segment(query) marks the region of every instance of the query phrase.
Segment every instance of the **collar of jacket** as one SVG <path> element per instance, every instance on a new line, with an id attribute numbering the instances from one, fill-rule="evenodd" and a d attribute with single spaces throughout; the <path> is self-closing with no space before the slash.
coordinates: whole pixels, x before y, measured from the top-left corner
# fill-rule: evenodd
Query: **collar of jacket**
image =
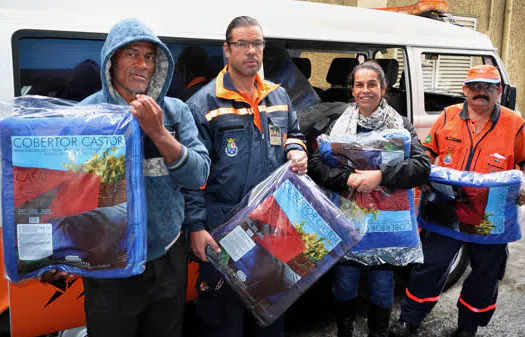
<path id="1" fill-rule="evenodd" d="M 257 92 L 255 96 L 257 101 L 251 102 L 247 100 L 246 95 L 242 95 L 234 86 L 228 71 L 228 65 L 226 65 L 221 71 L 218 75 L 216 81 L 216 96 L 220 98 L 242 102 L 248 103 L 252 107 L 257 105 L 260 101 L 270 93 L 275 90 L 281 85 L 277 84 L 274 84 L 270 82 L 261 80 L 258 74 L 256 74 L 255 81 L 255 85 Z"/>
<path id="2" fill-rule="evenodd" d="M 500 110 L 500 104 L 496 103 L 490 116 L 489 120 L 495 123 L 498 119 Z M 467 101 L 465 101 L 463 105 L 462 109 L 459 115 L 461 119 L 465 120 L 469 120 L 470 119 L 468 115 L 468 108 Z"/>
<path id="3" fill-rule="evenodd" d="M 258 74 L 256 74 L 255 81 L 255 86 L 256 90 L 253 101 L 250 100 L 248 96 L 238 91 L 234 86 L 228 71 L 228 65 L 226 65 L 218 75 L 216 81 L 216 96 L 220 98 L 241 102 L 244 102 L 250 105 L 254 118 L 254 123 L 261 133 L 263 132 L 260 118 L 260 114 L 258 106 L 259 104 L 266 96 L 279 87 L 280 85 L 261 80 Z"/>

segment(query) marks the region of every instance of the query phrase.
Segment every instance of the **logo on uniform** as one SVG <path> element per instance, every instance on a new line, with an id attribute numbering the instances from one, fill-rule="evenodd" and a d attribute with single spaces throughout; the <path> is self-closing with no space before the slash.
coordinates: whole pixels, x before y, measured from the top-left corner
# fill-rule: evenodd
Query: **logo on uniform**
<path id="1" fill-rule="evenodd" d="M 202 292 L 206 292 L 209 288 L 206 282 L 201 282 L 199 286 L 199 287 Z"/>
<path id="2" fill-rule="evenodd" d="M 236 146 L 235 139 L 233 138 L 228 138 L 225 150 L 226 154 L 231 157 L 236 156 L 238 152 L 238 147 Z"/>
<path id="3" fill-rule="evenodd" d="M 444 158 L 443 160 L 444 164 L 448 165 L 449 164 L 451 163 L 452 159 L 451 153 L 447 153 Z"/>
<path id="4" fill-rule="evenodd" d="M 431 139 L 432 139 L 431 135 L 428 135 L 425 140 L 425 143 L 430 143 Z"/>

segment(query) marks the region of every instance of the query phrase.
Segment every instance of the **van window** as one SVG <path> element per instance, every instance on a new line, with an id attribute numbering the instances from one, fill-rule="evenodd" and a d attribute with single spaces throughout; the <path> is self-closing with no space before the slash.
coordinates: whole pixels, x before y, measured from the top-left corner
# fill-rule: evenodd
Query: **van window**
<path id="1" fill-rule="evenodd" d="M 459 55 L 432 53 L 422 53 L 421 58 L 422 73 L 423 75 L 425 111 L 429 114 L 439 114 L 447 106 L 458 103 L 462 103 L 464 99 L 462 88 L 463 82 L 469 69 L 473 66 L 483 64 L 495 64 L 492 58 L 488 57 L 463 55 Z"/>
<path id="2" fill-rule="evenodd" d="M 100 89 L 99 69 L 100 51 L 104 41 L 90 40 L 82 40 L 51 38 L 21 38 L 18 42 L 17 47 L 14 51 L 18 58 L 15 63 L 19 67 L 13 71 L 19 72 L 19 83 L 15 83 L 15 88 L 21 91 L 15 94 L 27 95 L 27 94 L 48 96 L 52 97 L 69 98 L 75 100 L 79 100 Z"/>
<path id="3" fill-rule="evenodd" d="M 351 45 L 347 51 L 343 49 L 336 50 L 314 51 L 307 50 L 305 51 L 291 50 L 291 54 L 299 55 L 299 59 L 307 60 L 310 65 L 309 79 L 310 83 L 323 102 L 348 102 L 353 100 L 348 80 L 353 69 L 359 64 L 363 62 L 367 59 L 373 59 L 380 65 L 385 73 L 387 82 L 387 99 L 390 105 L 394 107 L 401 115 L 408 116 L 407 99 L 404 77 L 404 65 L 406 64 L 404 54 L 401 48 L 383 46 Z"/>
<path id="4" fill-rule="evenodd" d="M 62 98 L 78 101 L 101 89 L 100 74 L 100 53 L 105 39 L 102 33 L 99 39 L 87 38 L 64 38 L 61 33 L 39 31 L 36 37 L 24 35 L 13 38 L 15 92 L 16 96 L 31 94 Z M 191 82 L 193 74 L 206 74 L 205 80 L 201 81 L 199 88 L 217 75 L 224 65 L 221 41 L 214 41 L 194 44 L 175 42 L 164 39 L 174 58 L 177 71 L 174 75 L 168 96 L 186 99 L 183 95 L 188 93 L 187 88 L 189 83 L 196 88 Z M 177 68 L 178 59 L 185 51 L 194 50 L 190 47 L 201 50 L 205 56 L 205 62 L 182 66 L 181 62 Z M 194 55 L 190 55 L 187 59 L 195 59 Z M 50 37 L 41 37 L 46 34 Z"/>

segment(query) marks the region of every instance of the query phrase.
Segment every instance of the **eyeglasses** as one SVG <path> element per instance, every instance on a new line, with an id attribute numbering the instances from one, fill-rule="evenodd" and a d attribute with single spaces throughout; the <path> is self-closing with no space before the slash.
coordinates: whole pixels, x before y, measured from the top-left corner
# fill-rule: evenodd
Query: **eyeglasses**
<path id="1" fill-rule="evenodd" d="M 261 50 L 263 49 L 265 45 L 265 41 L 259 40 L 251 41 L 241 40 L 237 40 L 239 41 L 231 42 L 227 42 L 228 45 L 233 45 L 238 48 L 241 49 L 246 50 L 250 48 L 250 46 L 254 46 L 252 47 L 257 50 Z"/>
<path id="2" fill-rule="evenodd" d="M 467 88 L 471 89 L 469 90 L 478 91 L 485 90 L 489 92 L 493 92 L 497 90 L 499 86 L 499 84 L 490 83 L 478 82 L 473 82 L 475 83 L 470 83 L 466 84 Z"/>

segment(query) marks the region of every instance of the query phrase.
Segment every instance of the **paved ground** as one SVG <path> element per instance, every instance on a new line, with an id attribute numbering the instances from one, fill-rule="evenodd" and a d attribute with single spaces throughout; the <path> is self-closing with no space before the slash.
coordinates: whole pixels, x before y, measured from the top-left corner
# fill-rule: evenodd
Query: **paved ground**
<path id="1" fill-rule="evenodd" d="M 478 337 L 525 337 L 525 239 L 509 245 L 510 255 L 504 280 L 500 284 L 496 313 L 488 327 L 478 330 Z M 287 325 L 288 337 L 336 337 L 335 323 L 328 309 L 329 304 L 306 306 L 299 302 L 300 310 L 296 305 L 292 311 Z M 460 290 L 462 279 L 457 284 L 442 295 L 438 304 L 422 325 L 417 337 L 443 337 L 451 335 L 456 327 L 457 317 L 456 301 Z M 356 330 L 355 337 L 367 337 L 366 320 L 361 314 L 356 321 Z M 399 302 L 401 298 L 402 286 L 400 286 L 397 293 L 392 320 L 399 316 Z M 320 302 L 328 302 L 319 298 Z"/>

